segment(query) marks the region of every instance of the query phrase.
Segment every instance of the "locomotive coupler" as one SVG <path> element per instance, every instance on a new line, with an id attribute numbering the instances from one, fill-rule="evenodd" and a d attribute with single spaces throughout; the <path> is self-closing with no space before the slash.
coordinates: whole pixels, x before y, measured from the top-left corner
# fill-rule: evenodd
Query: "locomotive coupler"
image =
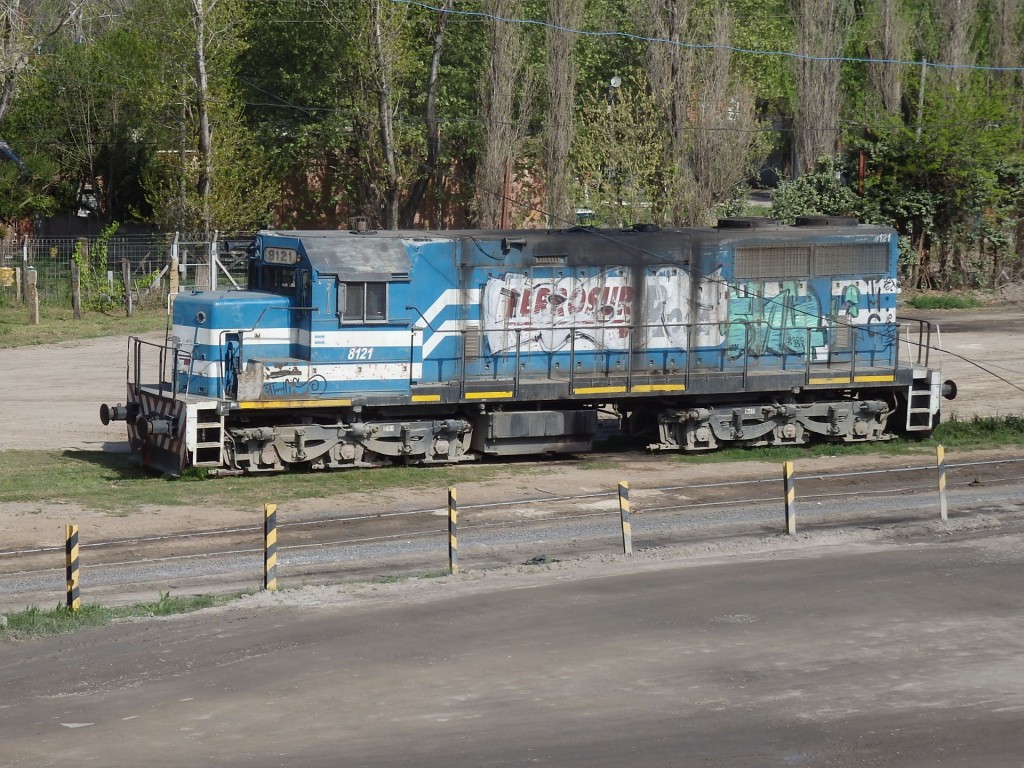
<path id="1" fill-rule="evenodd" d="M 172 421 L 156 416 L 152 416 L 148 417 L 141 413 L 136 416 L 134 423 L 136 429 L 139 434 L 140 438 L 144 441 L 153 436 L 169 436 L 173 434 L 174 429 L 174 425 Z"/>
<path id="2" fill-rule="evenodd" d="M 112 421 L 134 421 L 138 413 L 138 404 L 134 403 L 123 405 L 119 404 L 113 407 L 103 403 L 100 407 L 100 418 L 102 425 L 107 426 Z"/>

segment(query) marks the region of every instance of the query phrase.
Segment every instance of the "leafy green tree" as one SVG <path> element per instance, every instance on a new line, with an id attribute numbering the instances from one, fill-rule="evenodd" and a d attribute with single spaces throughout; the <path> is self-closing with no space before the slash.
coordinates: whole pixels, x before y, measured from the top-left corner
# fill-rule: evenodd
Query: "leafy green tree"
<path id="1" fill-rule="evenodd" d="M 578 185 L 576 197 L 582 207 L 591 211 L 592 224 L 609 227 L 626 227 L 652 221 L 651 203 L 660 193 L 660 161 L 662 154 L 662 137 L 655 103 L 647 88 L 644 74 L 634 69 L 624 71 L 621 82 L 611 95 L 601 85 L 581 94 L 578 121 L 579 127 L 572 151 L 572 159 Z"/>
<path id="2" fill-rule="evenodd" d="M 241 121 L 241 105 L 235 79 L 238 57 L 246 45 L 250 20 L 246 13 L 249 6 L 240 0 L 221 0 L 205 5 L 184 5 L 174 0 L 138 0 L 129 7 L 123 30 L 137 50 L 146 52 L 137 80 L 146 86 L 139 99 L 153 118 L 145 123 L 145 137 L 157 150 L 142 176 L 155 224 L 169 230 L 249 229 L 265 221 L 274 190 L 266 181 L 262 148 Z"/>
<path id="3" fill-rule="evenodd" d="M 1005 170 L 1021 159 L 1022 129 L 1007 94 L 989 92 L 979 87 L 961 87 L 955 82 L 945 85 L 936 83 L 923 111 L 920 137 L 914 127 L 898 124 L 881 127 L 860 138 L 852 147 L 865 150 L 870 174 L 865 180 L 865 196 L 881 218 L 889 221 L 910 238 L 916 260 L 910 275 L 914 283 L 942 288 L 979 282 L 980 269 L 971 263 L 971 253 L 992 237 L 989 228 L 995 210 L 1005 210 L 1014 185 L 1005 186 L 1014 175 Z"/>

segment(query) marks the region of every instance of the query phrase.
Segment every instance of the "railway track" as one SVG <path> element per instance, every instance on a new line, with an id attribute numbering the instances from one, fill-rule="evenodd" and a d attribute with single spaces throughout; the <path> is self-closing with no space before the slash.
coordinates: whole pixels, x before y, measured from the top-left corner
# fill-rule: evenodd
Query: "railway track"
<path id="1" fill-rule="evenodd" d="M 278 579 L 283 587 L 445 572 L 447 568 L 447 511 L 442 507 L 403 508 L 383 507 L 370 513 L 342 509 L 301 519 L 279 510 Z M 262 525 L 256 524 L 104 541 L 81 541 L 82 599 L 108 604 L 150 601 L 160 594 L 253 592 L 262 586 Z M 459 507 L 460 561 L 464 570 L 549 562 L 596 554 L 622 553 L 617 494 L 614 490 L 596 493 L 527 493 L 508 501 L 463 501 Z M 727 540 L 783 533 L 782 481 L 776 472 L 745 480 L 666 485 L 634 485 L 631 491 L 633 545 L 635 550 L 681 545 L 716 546 Z M 938 519 L 936 468 L 913 466 L 875 470 L 796 476 L 798 531 L 871 528 Z M 984 514 L 1012 517 L 1024 512 L 1024 481 L 1019 458 L 948 465 L 947 480 L 951 518 Z M 0 612 L 37 604 L 46 607 L 63 601 L 65 582 L 63 547 L 37 547 L 0 550 Z"/>

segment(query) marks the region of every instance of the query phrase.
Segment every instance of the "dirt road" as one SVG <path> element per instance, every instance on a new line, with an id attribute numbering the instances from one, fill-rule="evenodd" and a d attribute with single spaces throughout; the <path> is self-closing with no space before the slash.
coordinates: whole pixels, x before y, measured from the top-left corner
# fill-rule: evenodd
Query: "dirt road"
<path id="1" fill-rule="evenodd" d="M 951 530 L 909 540 L 668 561 L 634 558 L 382 584 L 348 585 L 260 595 L 199 615 L 142 621 L 0 647 L 0 764 L 14 768 L 91 764 L 107 766 L 358 766 L 364 768 L 463 768 L 528 766 L 605 768 L 679 766 L 897 766 L 901 768 L 1020 767 L 1023 750 L 1024 656 L 1024 550 L 1020 525 L 987 535 Z"/>

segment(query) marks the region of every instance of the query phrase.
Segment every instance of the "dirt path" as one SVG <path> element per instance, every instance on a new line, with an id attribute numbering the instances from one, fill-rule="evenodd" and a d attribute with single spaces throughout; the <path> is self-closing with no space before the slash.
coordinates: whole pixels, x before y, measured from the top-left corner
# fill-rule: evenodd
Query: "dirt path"
<path id="1" fill-rule="evenodd" d="M 127 343 L 125 337 L 107 337 L 97 339 L 0 350 L 0 443 L 0 450 L 24 449 L 28 450 L 73 449 L 128 451 L 123 423 L 117 428 L 102 426 L 98 417 L 100 403 L 124 402 L 126 395 Z M 163 334 L 151 334 L 154 341 L 162 338 Z"/>

